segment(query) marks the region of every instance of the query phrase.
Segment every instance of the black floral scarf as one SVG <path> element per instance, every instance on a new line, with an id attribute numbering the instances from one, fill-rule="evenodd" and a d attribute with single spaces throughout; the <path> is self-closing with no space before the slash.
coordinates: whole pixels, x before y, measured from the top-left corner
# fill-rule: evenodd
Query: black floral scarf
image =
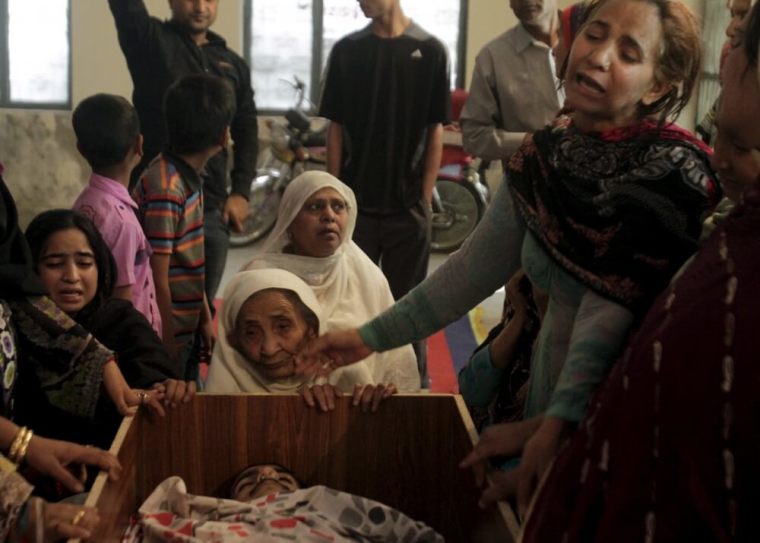
<path id="1" fill-rule="evenodd" d="M 569 117 L 563 116 L 528 138 L 508 164 L 507 177 L 518 209 L 528 227 L 552 258 L 571 275 L 595 291 L 639 313 L 645 309 L 687 258 L 696 251 L 703 219 L 720 198 L 721 192 L 709 163 L 710 150 L 690 133 L 673 124 L 659 125 L 650 119 L 632 127 L 591 134 L 584 133 L 575 127 Z"/>

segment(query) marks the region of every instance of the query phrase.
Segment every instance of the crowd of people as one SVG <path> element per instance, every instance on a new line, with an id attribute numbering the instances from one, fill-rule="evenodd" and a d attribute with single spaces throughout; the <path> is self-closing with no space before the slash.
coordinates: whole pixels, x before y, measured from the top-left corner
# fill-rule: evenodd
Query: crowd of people
<path id="1" fill-rule="evenodd" d="M 97 467 L 118 478 L 119 462 L 106 451 L 122 418 L 146 407 L 161 417 L 167 407 L 190 402 L 199 390 L 215 393 L 299 393 L 308 407 L 330 412 L 343 394 L 362 410 L 375 412 L 392 394 L 429 388 L 424 340 L 506 284 L 503 317 L 459 374 L 460 389 L 482 436 L 463 464 L 484 484 L 481 505 L 510 498 L 521 514 L 524 541 L 601 541 L 752 540 L 760 535 L 751 516 L 758 497 L 760 439 L 752 329 L 759 320 L 758 266 L 760 175 L 760 9 L 735 0 L 721 67 L 722 95 L 697 136 L 672 122 L 691 99 L 702 66 L 700 21 L 681 0 L 593 0 L 559 11 L 554 1 L 510 0 L 519 24 L 481 50 L 461 118 L 464 147 L 475 155 L 504 162 L 504 180 L 471 238 L 425 279 L 430 237 L 430 206 L 450 100 L 446 55 L 441 43 L 405 16 L 398 0 L 359 1 L 371 24 L 337 42 L 326 67 L 321 112 L 329 121 L 327 172 L 306 172 L 287 185 L 272 232 L 259 250 L 225 287 L 216 331 L 212 303 L 225 265 L 228 229 L 241 227 L 258 144 L 256 114 L 248 67 L 210 28 L 220 3 L 171 0 L 172 20 L 152 19 L 141 0 L 108 0 L 135 87 L 134 106 L 124 98 L 100 93 L 78 103 L 71 118 L 79 152 L 92 168 L 91 179 L 71 208 L 45 211 L 20 232 L 14 200 L 1 177 L 0 228 L 0 541 L 47 541 L 88 536 L 98 521 L 98 511 L 59 499 L 85 490 Z M 31 472 L 60 482 L 32 496 Z M 234 139 L 232 190 L 227 194 L 227 154 Z M 410 85 L 388 85 L 412 74 Z M 209 361 L 207 379 L 201 375 L 201 361 Z"/>

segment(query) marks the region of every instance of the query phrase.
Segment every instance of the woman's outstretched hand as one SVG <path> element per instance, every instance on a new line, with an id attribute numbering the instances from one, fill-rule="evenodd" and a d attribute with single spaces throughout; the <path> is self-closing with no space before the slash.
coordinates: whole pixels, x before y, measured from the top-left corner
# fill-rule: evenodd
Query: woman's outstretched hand
<path id="1" fill-rule="evenodd" d="M 373 352 L 365 343 L 356 329 L 329 332 L 308 344 L 297 356 L 295 370 L 297 375 L 325 376 L 338 367 L 349 365 L 365 358 Z"/>

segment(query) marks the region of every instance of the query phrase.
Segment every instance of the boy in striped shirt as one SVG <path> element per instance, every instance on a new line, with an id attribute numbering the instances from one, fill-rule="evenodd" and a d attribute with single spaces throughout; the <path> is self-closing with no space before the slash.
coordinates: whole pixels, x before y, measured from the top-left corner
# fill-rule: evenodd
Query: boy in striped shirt
<path id="1" fill-rule="evenodd" d="M 212 318 L 204 291 L 205 274 L 202 181 L 201 174 L 208 159 L 227 146 L 229 138 L 229 127 L 235 111 L 234 92 L 222 78 L 203 74 L 193 74 L 181 78 L 168 89 L 164 98 L 164 116 L 167 134 L 167 148 L 153 160 L 135 188 L 132 196 L 139 206 L 141 223 L 153 250 L 150 260 L 163 327 L 163 341 L 168 351 L 185 369 L 185 379 L 199 381 L 199 356 L 201 349 L 209 351 L 213 348 Z"/>

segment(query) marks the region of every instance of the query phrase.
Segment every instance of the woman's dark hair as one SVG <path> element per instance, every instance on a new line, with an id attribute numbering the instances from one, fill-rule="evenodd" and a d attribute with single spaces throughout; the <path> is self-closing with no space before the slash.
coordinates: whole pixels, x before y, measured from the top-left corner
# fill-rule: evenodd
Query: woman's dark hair
<path id="1" fill-rule="evenodd" d="M 95 298 L 78 314 L 88 314 L 101 306 L 103 302 L 111 297 L 115 286 L 116 276 L 116 266 L 112 253 L 92 221 L 86 216 L 78 212 L 66 209 L 54 209 L 42 213 L 36 216 L 26 229 L 26 237 L 30 247 L 35 268 L 39 265 L 41 254 L 49 237 L 53 234 L 62 230 L 77 229 L 83 233 L 93 251 L 95 263 L 98 271 L 98 286 Z"/>
<path id="2" fill-rule="evenodd" d="M 164 115 L 169 147 L 172 152 L 183 154 L 191 154 L 201 152 L 220 144 L 225 130 L 231 123 L 236 109 L 235 94 L 230 84 L 222 78 L 206 74 L 191 74 L 181 78 L 168 88 L 164 97 Z"/>
<path id="3" fill-rule="evenodd" d="M 73 112 L 72 123 L 77 139 L 78 148 L 93 170 L 97 170 L 117 165 L 124 160 L 140 133 L 140 124 L 136 109 L 124 97 L 100 93 L 84 99 Z"/>
<path id="4" fill-rule="evenodd" d="M 680 0 L 637 0 L 651 4 L 657 8 L 662 26 L 662 45 L 654 67 L 654 77 L 657 82 L 673 85 L 670 90 L 653 104 L 639 106 L 639 118 L 659 116 L 660 120 L 675 119 L 688 103 L 700 73 L 702 53 L 701 34 L 701 25 L 691 9 Z M 609 0 L 593 0 L 588 4 L 586 22 L 592 20 L 597 11 Z"/>

